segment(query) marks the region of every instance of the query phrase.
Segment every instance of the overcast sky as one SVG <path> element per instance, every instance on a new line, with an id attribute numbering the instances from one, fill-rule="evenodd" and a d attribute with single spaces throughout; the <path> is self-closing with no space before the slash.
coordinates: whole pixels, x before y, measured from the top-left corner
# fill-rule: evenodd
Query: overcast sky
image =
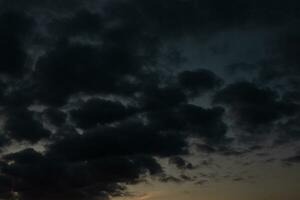
<path id="1" fill-rule="evenodd" d="M 0 200 L 234 200 L 300 200 L 300 159 L 300 41 L 300 4 L 295 0 L 226 0 L 84 0 L 0 0 Z"/>

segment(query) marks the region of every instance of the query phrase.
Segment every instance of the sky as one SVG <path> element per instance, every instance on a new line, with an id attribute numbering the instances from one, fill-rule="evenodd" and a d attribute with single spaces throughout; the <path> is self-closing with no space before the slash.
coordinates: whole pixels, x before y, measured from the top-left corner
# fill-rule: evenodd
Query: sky
<path id="1" fill-rule="evenodd" d="M 46 0 L 0 0 L 0 200 L 226 200 L 300 200 L 300 194 L 300 59 L 298 54 L 300 46 L 300 3 L 295 0 L 209 0 L 66 0 L 62 1 Z"/>

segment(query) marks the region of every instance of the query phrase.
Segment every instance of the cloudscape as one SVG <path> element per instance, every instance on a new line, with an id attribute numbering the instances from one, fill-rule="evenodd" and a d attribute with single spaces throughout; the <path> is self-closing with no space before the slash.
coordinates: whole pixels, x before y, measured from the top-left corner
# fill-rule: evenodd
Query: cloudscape
<path id="1" fill-rule="evenodd" d="M 0 200 L 238 200 L 300 200 L 300 55 L 300 3 L 294 0 L 92 0 L 0 0 Z"/>

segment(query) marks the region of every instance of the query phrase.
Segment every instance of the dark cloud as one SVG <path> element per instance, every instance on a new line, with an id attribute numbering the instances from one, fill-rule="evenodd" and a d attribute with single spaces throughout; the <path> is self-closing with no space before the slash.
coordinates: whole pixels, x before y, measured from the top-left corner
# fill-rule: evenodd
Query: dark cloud
<path id="1" fill-rule="evenodd" d="M 271 48 L 272 48 L 273 54 L 271 58 L 263 63 L 263 65 L 258 67 L 259 77 L 262 83 L 265 84 L 275 85 L 282 95 L 282 100 L 287 103 L 296 105 L 299 107 L 300 99 L 299 93 L 300 79 L 300 73 L 299 69 L 300 63 L 299 57 L 296 55 L 299 48 L 300 41 L 298 24 L 300 23 L 298 18 L 289 23 L 282 29 L 273 42 Z M 281 145 L 293 141 L 299 140 L 299 112 L 298 108 L 295 108 L 295 114 L 283 122 L 278 123 L 277 127 L 280 135 L 277 141 L 275 141 L 275 145 Z"/>
<path id="2" fill-rule="evenodd" d="M 125 155 L 137 155 L 141 154 L 161 156 L 163 157 L 167 156 L 187 153 L 186 150 L 186 145 L 185 136 L 179 133 L 166 132 L 162 132 L 149 126 L 144 125 L 139 122 L 125 122 L 115 127 L 99 127 L 88 131 L 82 135 L 77 134 L 73 136 L 67 137 L 59 141 L 52 145 L 50 153 L 57 154 L 71 160 L 76 160 L 95 159 L 102 156 Z"/>
<path id="3" fill-rule="evenodd" d="M 8 113 L 8 117 L 7 121 L 5 125 L 5 131 L 11 138 L 16 140 L 19 141 L 27 141 L 33 143 L 37 142 L 41 139 L 47 138 L 50 136 L 51 132 L 44 128 L 42 124 L 37 120 L 34 117 L 34 112 L 30 111 L 26 109 L 16 109 L 18 110 L 13 110 Z"/>
<path id="4" fill-rule="evenodd" d="M 12 182 L 8 177 L 4 176 L 0 176 L 0 197 L 4 199 L 6 199 L 10 198 L 11 195 L 10 190 L 12 186 Z"/>
<path id="5" fill-rule="evenodd" d="M 201 140 L 201 145 L 197 145 L 197 149 L 201 152 L 218 154 L 224 156 L 240 156 L 260 148 L 243 150 L 234 148 L 227 134 L 229 128 L 223 120 L 227 107 L 237 128 L 253 132 L 269 127 L 278 129 L 285 140 L 295 139 L 299 132 L 299 96 L 298 91 L 299 81 L 298 36 L 290 24 L 296 24 L 299 17 L 299 4 L 291 1 L 282 2 L 278 0 L 271 2 L 230 0 L 225 2 L 220 0 L 204 1 L 185 0 L 149 1 L 130 0 L 126 1 L 66 0 L 62 2 L 29 0 L 25 1 L 7 0 L 0 0 L 0 96 L 2 133 L 0 139 L 0 148 L 19 142 L 29 146 L 42 140 L 46 141 L 45 151 L 39 152 L 31 148 L 1 156 L 0 169 L 0 198 L 11 199 L 13 195 L 19 195 L 20 200 L 44 199 L 42 200 L 65 199 L 84 200 L 105 199 L 126 194 L 126 184 L 135 184 L 144 180 L 148 175 L 157 177 L 164 182 L 172 182 L 196 181 L 195 177 L 182 174 L 171 176 L 156 158 L 165 158 L 180 169 L 195 169 L 193 165 L 182 158 L 190 153 L 189 139 Z M 221 88 L 225 82 L 212 71 L 202 69 L 194 70 L 179 68 L 182 63 L 181 47 L 173 48 L 182 38 L 195 37 L 204 44 L 219 33 L 228 30 L 248 29 L 255 28 L 276 27 L 280 33 L 272 52 L 276 57 L 257 64 L 238 63 L 229 67 L 236 72 L 254 71 L 258 73 L 257 82 L 236 82 Z M 207 92 L 215 93 L 213 102 L 226 107 L 199 107 L 194 100 Z M 298 156 L 287 158 L 285 162 L 297 162 Z M 210 168 L 211 164 L 206 158 L 202 165 Z M 284 87 L 279 88 L 274 82 L 283 83 Z M 208 181 L 204 180 L 197 183 L 201 185 Z"/>
<path id="6" fill-rule="evenodd" d="M 32 163 L 39 162 L 42 158 L 43 160 L 43 155 L 35 151 L 34 149 L 30 148 L 31 149 L 26 149 L 22 151 L 15 153 L 14 153 L 4 156 L 4 159 L 9 160 L 16 161 L 14 162 L 21 163 Z"/>
<path id="7" fill-rule="evenodd" d="M 13 76 L 13 77 L 22 75 L 29 62 L 30 57 L 26 51 L 26 43 L 29 38 L 30 34 L 32 34 L 34 22 L 33 20 L 24 14 L 15 12 L 6 12 L 0 14 L 0 36 L 1 40 L 0 45 L 1 46 L 0 51 L 0 73 L 3 74 Z"/>
<path id="8" fill-rule="evenodd" d="M 204 139 L 208 142 L 217 143 L 226 143 L 226 135 L 227 127 L 222 118 L 224 110 L 220 107 L 216 107 L 209 109 L 205 109 L 201 107 L 195 105 L 189 104 L 179 106 L 173 109 L 169 109 L 152 112 L 148 114 L 150 124 L 162 130 L 180 130 L 185 131 L 194 136 L 199 137 Z"/>
<path id="9" fill-rule="evenodd" d="M 254 150 L 243 150 L 234 148 L 230 146 L 231 140 L 227 139 L 228 141 L 223 144 L 218 146 L 214 144 L 197 144 L 196 147 L 199 152 L 210 154 L 214 153 L 217 154 L 225 156 L 237 156 L 237 157 L 245 155 L 245 154 L 250 152 Z M 201 164 L 204 164 L 206 165 L 210 163 L 205 162 Z"/>
<path id="10" fill-rule="evenodd" d="M 196 146 L 199 151 L 205 153 L 215 153 L 216 151 L 217 150 L 209 145 L 205 144 L 197 144 L 197 146 Z"/>
<path id="11" fill-rule="evenodd" d="M 193 165 L 182 158 L 178 156 L 174 156 L 176 157 L 172 157 L 169 159 L 169 163 L 172 164 L 173 164 L 179 169 L 186 170 L 190 170 L 196 168 Z"/>
<path id="12" fill-rule="evenodd" d="M 250 151 L 244 150 L 239 150 L 231 148 L 231 147 L 224 146 L 217 149 L 217 150 L 221 155 L 230 156 L 242 156 L 249 152 Z"/>
<path id="13" fill-rule="evenodd" d="M 191 127 L 191 131 L 195 133 L 197 135 L 205 138 L 209 141 L 220 142 L 225 142 L 224 138 L 227 130 L 227 125 L 223 122 L 222 118 L 224 110 L 223 109 L 219 107 L 215 107 L 210 109 L 204 109 L 200 107 L 192 105 L 187 105 L 182 108 L 182 115 L 186 118 L 183 120 L 185 120 L 189 127 Z"/>
<path id="14" fill-rule="evenodd" d="M 67 1 L 57 3 L 50 0 L 45 0 L 42 2 L 37 0 L 33 0 L 23 1 L 22 2 L 15 0 L 10 1 L 8 0 L 1 0 L 0 3 L 2 9 L 8 10 L 12 10 L 25 11 L 23 10 L 30 11 L 34 11 L 38 10 L 46 12 L 49 11 L 65 12 L 66 11 L 75 10 L 79 8 L 77 7 L 84 6 L 87 4 L 83 4 L 81 1 L 77 0 L 65 0 Z M 92 0 L 87 0 L 86 3 L 91 3 L 94 1 Z"/>
<path id="15" fill-rule="evenodd" d="M 229 74 L 244 73 L 248 73 L 252 71 L 256 70 L 256 66 L 255 65 L 243 62 L 239 62 L 241 63 L 237 63 L 231 64 L 227 66 L 226 65 L 226 69 L 227 69 Z"/>
<path id="16" fill-rule="evenodd" d="M 178 75 L 178 79 L 179 83 L 183 88 L 185 90 L 191 95 L 194 96 L 198 96 L 198 95 L 215 89 L 220 87 L 222 85 L 223 81 L 212 72 L 208 70 L 200 69 L 201 70 L 193 71 L 186 71 L 182 72 Z"/>
<path id="17" fill-rule="evenodd" d="M 66 122 L 67 114 L 62 111 L 58 109 L 53 108 L 50 108 L 46 109 L 43 113 L 48 121 L 52 124 L 56 126 L 61 126 Z"/>
<path id="18" fill-rule="evenodd" d="M 284 161 L 284 162 L 288 164 L 295 164 L 300 163 L 300 157 L 299 153 L 295 155 L 282 160 Z"/>
<path id="19" fill-rule="evenodd" d="M 299 3 L 291 1 L 282 3 L 283 8 L 279 10 L 280 1 L 276 1 L 274 5 L 265 10 L 272 14 L 268 18 L 263 17 L 271 21 L 267 25 L 266 30 L 268 31 L 273 25 L 277 27 L 275 31 L 270 36 L 272 37 L 267 45 L 262 45 L 268 53 L 264 55 L 262 60 L 253 64 L 241 63 L 230 65 L 229 68 L 232 68 L 231 72 L 249 74 L 250 71 L 252 75 L 246 76 L 246 80 L 253 79 L 255 87 L 261 90 L 269 90 L 269 95 L 265 94 L 264 101 L 256 102 L 258 93 L 254 94 L 244 87 L 244 91 L 249 95 L 243 95 L 253 106 L 248 106 L 229 102 L 226 104 L 236 104 L 236 106 L 229 106 L 234 113 L 234 120 L 245 129 L 252 132 L 256 132 L 260 133 L 264 132 L 273 134 L 278 133 L 280 137 L 275 141 L 275 145 L 281 145 L 293 141 L 299 140 L 299 102 L 300 102 L 298 89 L 300 85 L 299 78 L 299 57 L 296 55 L 299 48 L 299 15 L 295 13 L 294 9 L 299 7 Z M 222 100 L 221 95 L 217 101 L 225 103 L 226 100 Z M 287 15 L 279 19 L 277 17 L 284 13 Z M 275 10 L 278 12 L 278 16 L 274 16 Z M 229 100 L 234 102 L 234 97 Z M 280 24 L 286 20 L 284 25 Z M 264 2 L 262 6 L 266 5 Z M 227 96 L 234 96 L 232 94 Z M 257 128 L 263 128 L 260 130 Z M 271 92 L 274 96 L 272 97 Z"/>
<path id="20" fill-rule="evenodd" d="M 163 2 L 157 0 L 153 1 L 131 1 L 131 5 L 140 9 L 143 14 L 142 18 L 152 26 L 151 28 L 164 34 L 174 36 L 178 36 L 184 34 L 189 34 L 200 31 L 205 32 L 210 32 L 216 28 L 221 29 L 225 27 L 241 25 L 248 21 L 247 17 L 252 7 L 251 3 L 241 2 L 234 0 L 225 3 L 219 0 L 207 2 L 193 1 L 194 0 L 182 1 L 179 0 Z M 201 29 L 205 26 L 205 30 Z"/>
<path id="21" fill-rule="evenodd" d="M 103 17 L 98 13 L 93 13 L 87 10 L 80 10 L 71 16 L 67 16 L 63 18 L 60 18 L 56 19 L 50 23 L 49 27 L 51 33 L 58 36 L 69 37 L 82 37 L 88 39 L 96 39 L 101 37 L 102 35 L 102 31 L 104 31 Z"/>
<path id="22" fill-rule="evenodd" d="M 294 26 L 298 26 L 299 22 L 292 22 L 288 27 L 283 29 L 278 35 L 275 40 L 272 44 L 271 49 L 274 52 L 270 59 L 265 61 L 261 67 L 260 65 L 260 78 L 265 81 L 269 82 L 276 81 L 281 81 L 290 87 L 285 90 L 293 89 L 293 86 L 296 87 L 299 85 L 299 81 L 298 81 L 300 73 L 299 68 L 300 60 L 296 53 L 299 49 L 300 40 L 299 33 L 300 30 Z"/>
<path id="23" fill-rule="evenodd" d="M 210 181 L 206 180 L 199 180 L 201 181 L 197 181 L 196 184 L 200 185 L 204 185 L 208 183 Z"/>
<path id="24" fill-rule="evenodd" d="M 125 106 L 119 102 L 100 99 L 90 99 L 77 109 L 73 110 L 70 112 L 71 116 L 80 128 L 90 128 L 98 124 L 104 124 L 111 123 L 126 119 L 131 115 L 135 113 L 137 109 L 133 108 L 135 107 Z"/>
<path id="25" fill-rule="evenodd" d="M 288 143 L 288 142 L 297 141 L 300 139 L 300 130 L 299 121 L 300 123 L 299 112 L 296 116 L 289 119 L 284 122 L 278 123 L 277 127 L 278 129 L 279 134 L 279 138 L 275 141 L 275 144 L 280 145 Z"/>
<path id="26" fill-rule="evenodd" d="M 33 91 L 34 89 L 32 85 L 32 82 L 28 82 L 21 80 L 17 80 L 19 81 L 14 81 L 10 84 L 7 84 L 5 89 L 3 93 L 2 105 L 6 107 L 6 109 L 10 110 L 11 109 L 21 108 L 25 108 L 35 103 L 34 95 Z"/>
<path id="27" fill-rule="evenodd" d="M 235 182 L 239 182 L 244 181 L 244 178 L 241 177 L 237 177 L 232 180 Z"/>
<path id="28" fill-rule="evenodd" d="M 140 98 L 140 102 L 143 104 L 140 106 L 146 110 L 154 111 L 152 110 L 158 110 L 175 107 L 187 102 L 187 98 L 184 93 L 183 91 L 176 87 L 172 86 L 167 87 L 163 87 L 161 88 L 155 85 L 149 85 L 151 86 L 146 86 L 143 90 Z"/>
<path id="29" fill-rule="evenodd" d="M 66 162 L 56 157 L 47 156 L 37 152 L 32 149 L 25 149 L 23 151 L 5 156 L 4 160 L 13 161 L 15 163 L 2 167 L 2 171 L 7 175 L 6 178 L 10 181 L 14 182 L 14 189 L 16 189 L 22 199 L 33 199 L 37 198 L 50 199 L 95 199 L 102 196 L 107 198 L 110 193 L 112 195 L 121 194 L 125 188 L 117 183 L 133 183 L 141 178 L 141 175 L 149 172 L 152 175 L 158 175 L 163 172 L 160 166 L 155 159 L 145 156 L 119 157 L 103 157 L 96 160 L 91 160 L 83 162 Z"/>
<path id="30" fill-rule="evenodd" d="M 218 92 L 214 98 L 214 102 L 222 104 L 228 106 L 233 116 L 233 119 L 236 123 L 240 127 L 251 132 L 260 132 L 259 128 L 270 125 L 280 119 L 286 116 L 291 116 L 295 114 L 298 107 L 297 105 L 282 101 L 277 93 L 269 88 L 262 88 L 253 83 L 249 82 L 239 82 L 230 85 Z"/>
<path id="31" fill-rule="evenodd" d="M 11 144 L 10 138 L 6 135 L 7 134 L 2 133 L 0 135 L 0 150 L 3 146 L 4 147 L 8 145 Z"/>
<path id="32" fill-rule="evenodd" d="M 169 182 L 178 183 L 182 183 L 183 181 L 179 178 L 172 176 L 165 176 L 161 178 L 160 181 L 168 183 Z"/>
<path id="33" fill-rule="evenodd" d="M 116 92 L 120 92 L 118 86 L 123 87 L 121 84 L 126 84 L 125 75 L 137 73 L 138 67 L 138 61 L 128 52 L 124 49 L 118 48 L 111 48 L 99 49 L 98 47 L 94 46 L 78 44 L 71 44 L 62 42 L 55 49 L 41 58 L 37 64 L 38 66 L 35 75 L 38 84 L 37 89 L 38 96 L 42 103 L 43 102 L 53 104 L 64 104 L 70 95 L 81 92 L 92 93 L 92 94 L 97 92 L 106 94 L 110 94 Z"/>
<path id="34" fill-rule="evenodd" d="M 194 181 L 196 177 L 195 176 L 193 177 L 183 174 L 181 174 L 180 177 L 182 180 L 187 181 Z"/>

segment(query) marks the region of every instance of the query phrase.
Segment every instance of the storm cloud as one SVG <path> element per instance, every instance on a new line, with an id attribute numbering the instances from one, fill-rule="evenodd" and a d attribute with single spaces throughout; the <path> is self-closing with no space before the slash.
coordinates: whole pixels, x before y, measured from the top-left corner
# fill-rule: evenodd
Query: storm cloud
<path id="1" fill-rule="evenodd" d="M 233 127 L 249 137 L 255 137 L 260 134 L 275 137 L 274 129 L 279 136 L 277 140 L 288 142 L 299 138 L 299 90 L 299 59 L 297 54 L 300 42 L 296 25 L 300 19 L 298 2 L 264 1 L 229 1 L 161 0 L 65 1 L 61 2 L 32 0 L 28 1 L 0 0 L 0 124 L 1 128 L 0 143 L 1 152 L 0 171 L 0 199 L 10 199 L 17 195 L 20 200 L 109 199 L 114 196 L 126 195 L 126 184 L 136 184 L 151 177 L 164 182 L 196 181 L 200 185 L 207 182 L 182 174 L 180 180 L 171 175 L 160 160 L 169 159 L 168 165 L 173 165 L 182 171 L 193 171 L 196 167 L 184 158 L 193 154 L 191 141 L 195 141 L 197 153 L 216 154 L 226 157 L 234 155 L 239 156 L 255 150 L 236 150 L 234 144 L 239 139 L 229 134 Z M 203 44 L 212 40 L 218 33 L 234 29 L 262 29 L 267 27 L 275 31 L 271 47 L 272 56 L 253 64 L 241 64 L 231 63 L 231 72 L 253 70 L 256 76 L 250 80 L 236 80 L 214 68 L 209 69 L 196 63 L 192 66 L 185 66 L 184 46 L 176 47 L 179 41 L 188 38 L 193 38 Z M 299 162 L 299 155 L 282 161 L 291 163 Z M 21 150 L 16 147 L 20 144 L 26 147 Z M 242 177 L 234 181 L 244 181 Z"/>

